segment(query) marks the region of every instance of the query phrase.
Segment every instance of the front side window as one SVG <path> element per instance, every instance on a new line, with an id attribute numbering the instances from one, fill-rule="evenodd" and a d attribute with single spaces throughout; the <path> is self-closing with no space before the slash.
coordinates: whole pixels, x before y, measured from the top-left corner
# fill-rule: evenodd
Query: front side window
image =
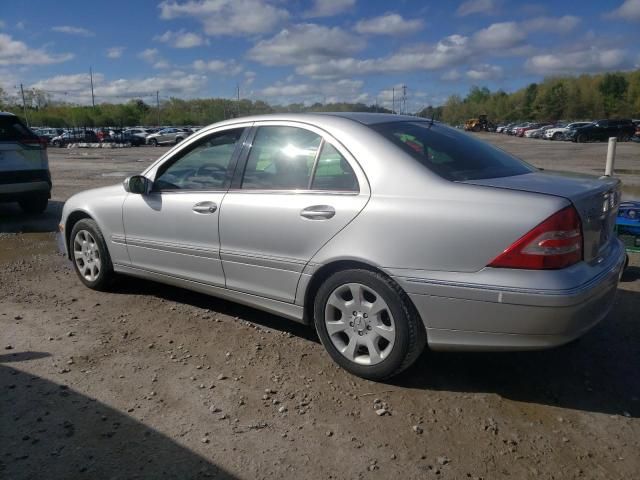
<path id="1" fill-rule="evenodd" d="M 179 153 L 179 158 L 160 168 L 154 183 L 154 190 L 158 191 L 179 190 L 223 190 L 228 188 L 232 172 L 232 159 L 237 145 L 242 135 L 244 129 L 240 128 L 217 133 L 200 140 Z"/>
<path id="2" fill-rule="evenodd" d="M 321 137 L 313 132 L 301 128 L 285 126 L 265 126 L 258 128 L 247 161 L 241 187 L 243 189 L 293 190 L 298 189 L 308 189 L 316 157 L 321 141 Z"/>

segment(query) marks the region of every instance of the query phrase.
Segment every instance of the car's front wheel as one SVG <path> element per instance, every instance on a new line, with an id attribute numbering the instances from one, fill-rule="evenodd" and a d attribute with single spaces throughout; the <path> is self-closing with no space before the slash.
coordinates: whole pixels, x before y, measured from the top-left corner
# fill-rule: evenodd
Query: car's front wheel
<path id="1" fill-rule="evenodd" d="M 406 295 L 395 282 L 380 273 L 362 269 L 339 271 L 330 276 L 321 286 L 316 296 L 314 307 L 314 319 L 317 332 L 324 346 L 334 361 L 350 373 L 372 380 L 383 380 L 399 373 L 411 365 L 423 351 L 426 340 L 424 328 L 415 309 Z"/>
<path id="2" fill-rule="evenodd" d="M 150 141 L 149 139 L 149 144 L 154 147 L 157 147 L 158 145 L 158 141 L 155 139 L 151 139 Z"/>
<path id="3" fill-rule="evenodd" d="M 83 219 L 74 224 L 71 234 L 69 246 L 74 268 L 78 276 L 84 285 L 92 289 L 99 290 L 105 290 L 112 282 L 114 275 L 113 268 L 109 253 L 103 236 L 98 226 L 94 220 L 88 219 Z"/>

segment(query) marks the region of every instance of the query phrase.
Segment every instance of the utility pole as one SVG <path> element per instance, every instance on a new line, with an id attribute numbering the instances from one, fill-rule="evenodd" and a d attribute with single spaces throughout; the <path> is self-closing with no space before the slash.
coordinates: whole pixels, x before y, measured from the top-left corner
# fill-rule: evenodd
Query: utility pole
<path id="1" fill-rule="evenodd" d="M 160 111 L 159 96 L 159 92 L 157 89 L 156 94 L 157 113 L 157 125 L 159 128 L 160 124 Z"/>
<path id="2" fill-rule="evenodd" d="M 407 114 L 406 113 L 406 89 L 407 89 L 406 85 L 403 85 L 402 87 L 403 91 L 402 102 L 402 109 L 401 113 Z"/>
<path id="3" fill-rule="evenodd" d="M 237 112 L 238 118 L 240 115 L 240 86 L 238 82 L 236 86 L 237 106 Z"/>
<path id="4" fill-rule="evenodd" d="M 92 107 L 95 108 L 95 104 L 94 89 L 92 71 L 92 66 L 90 66 L 90 77 L 91 91 L 92 103 Z"/>
<path id="5" fill-rule="evenodd" d="M 27 114 L 25 98 L 23 86 L 22 82 L 20 85 L 20 87 L 23 105 L 23 110 L 26 122 L 27 122 L 27 126 L 31 126 L 29 124 L 29 120 Z"/>
<path id="6" fill-rule="evenodd" d="M 395 87 L 392 87 L 392 114 L 395 114 Z"/>

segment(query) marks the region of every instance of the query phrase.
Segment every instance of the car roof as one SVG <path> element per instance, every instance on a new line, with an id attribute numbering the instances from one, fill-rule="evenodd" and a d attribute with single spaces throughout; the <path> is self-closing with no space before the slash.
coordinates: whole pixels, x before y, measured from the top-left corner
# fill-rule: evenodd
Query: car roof
<path id="1" fill-rule="evenodd" d="M 15 117 L 16 115 L 10 112 L 4 112 L 0 111 L 0 115 L 3 116 L 13 116 Z"/>

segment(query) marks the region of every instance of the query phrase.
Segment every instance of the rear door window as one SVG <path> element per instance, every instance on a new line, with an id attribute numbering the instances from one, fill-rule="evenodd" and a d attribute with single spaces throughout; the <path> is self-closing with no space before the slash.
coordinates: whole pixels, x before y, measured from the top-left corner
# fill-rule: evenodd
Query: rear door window
<path id="1" fill-rule="evenodd" d="M 534 167 L 496 147 L 479 140 L 468 134 L 437 124 L 418 122 L 393 122 L 372 125 L 371 128 L 390 141 L 430 170 L 447 180 L 460 181 L 512 176 L 524 174 L 536 171 Z"/>
<path id="2" fill-rule="evenodd" d="M 315 133 L 301 128 L 286 126 L 264 126 L 258 128 L 247 160 L 241 187 L 243 189 L 286 190 L 308 189 L 317 153 L 322 139 Z"/>
<path id="3" fill-rule="evenodd" d="M 16 117 L 7 115 L 0 115 L 0 141 L 18 141 L 28 139 L 33 139 L 37 137 L 35 134 Z"/>

